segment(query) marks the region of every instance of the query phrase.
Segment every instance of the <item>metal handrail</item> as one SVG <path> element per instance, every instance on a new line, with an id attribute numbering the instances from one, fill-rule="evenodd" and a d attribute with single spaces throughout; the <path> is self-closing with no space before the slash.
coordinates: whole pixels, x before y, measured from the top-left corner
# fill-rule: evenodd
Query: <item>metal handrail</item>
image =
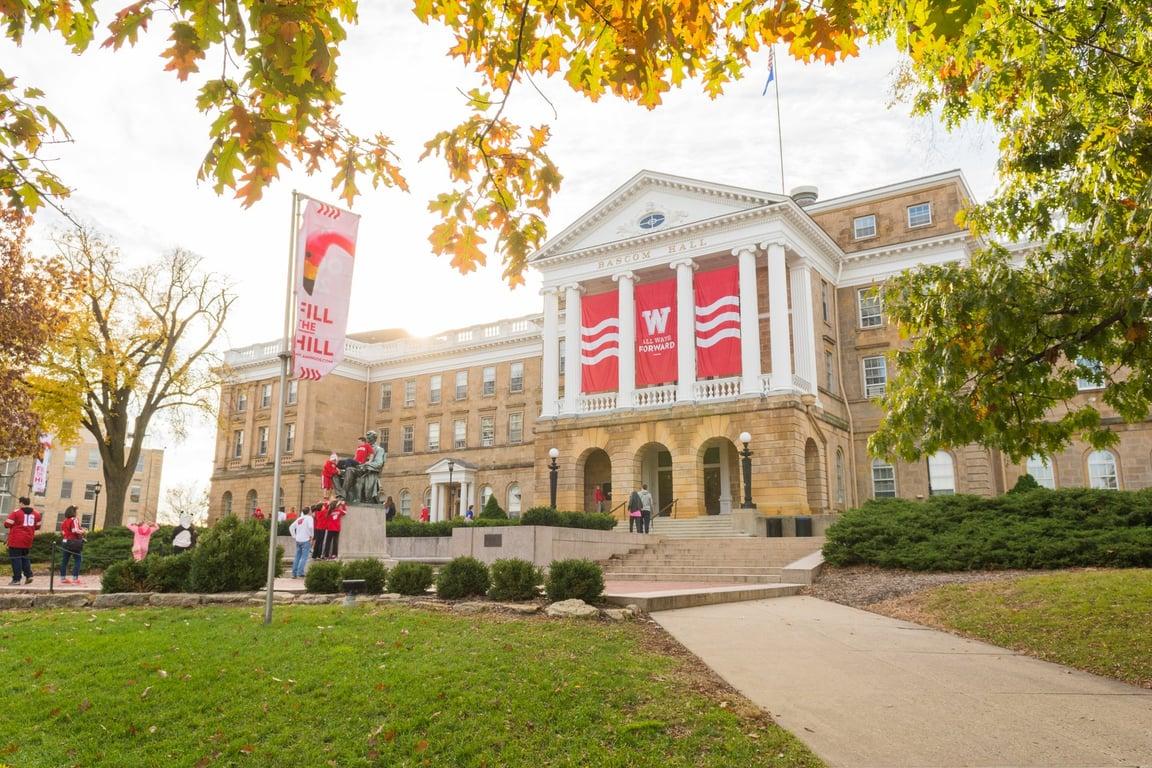
<path id="1" fill-rule="evenodd" d="M 663 507 L 659 512 L 657 516 L 661 517 L 666 516 L 670 516 L 669 510 L 674 507 L 678 500 L 679 499 L 674 499 Z"/>
<path id="2" fill-rule="evenodd" d="M 609 515 L 614 515 L 616 512 L 627 504 L 627 499 L 615 507 L 610 510 Z"/>

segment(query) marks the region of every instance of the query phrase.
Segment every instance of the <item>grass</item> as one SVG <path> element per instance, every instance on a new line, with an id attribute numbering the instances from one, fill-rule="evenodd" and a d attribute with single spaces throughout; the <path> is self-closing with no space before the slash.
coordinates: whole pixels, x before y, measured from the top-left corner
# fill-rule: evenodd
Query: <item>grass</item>
<path id="1" fill-rule="evenodd" d="M 19 702 L 19 723 L 0 736 L 0 766 L 145 768 L 165 764 L 204 768 L 212 766 L 601 766 L 777 766 L 797 768 L 823 764 L 796 739 L 719 682 L 656 630 L 646 625 L 462 616 L 405 607 L 283 606 L 270 629 L 262 626 L 258 610 L 237 607 L 0 613 L 0 690 L 4 701 Z"/>
<path id="2" fill-rule="evenodd" d="M 905 617 L 949 629 L 1037 657 L 1152 689 L 1152 569 L 1064 571 L 1014 580 L 949 585 L 919 592 L 898 601 L 897 613 Z"/>

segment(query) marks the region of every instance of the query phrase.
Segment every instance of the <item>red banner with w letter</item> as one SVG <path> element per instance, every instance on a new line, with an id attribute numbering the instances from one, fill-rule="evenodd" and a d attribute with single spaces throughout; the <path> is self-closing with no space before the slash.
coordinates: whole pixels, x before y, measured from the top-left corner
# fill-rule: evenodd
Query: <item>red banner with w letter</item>
<path id="1" fill-rule="evenodd" d="M 345 338 L 359 219 L 358 215 L 312 199 L 306 199 L 296 245 L 296 269 L 294 291 L 297 312 L 293 338 L 293 378 L 318 380 L 335 368 L 343 359 Z"/>
<path id="2" fill-rule="evenodd" d="M 677 339 L 676 282 L 674 278 L 654 283 L 638 285 L 635 290 L 636 321 L 636 387 L 647 387 L 677 381 Z"/>
<path id="3" fill-rule="evenodd" d="M 618 290 L 606 293 L 584 296 L 581 303 L 581 356 L 580 363 L 582 392 L 591 393 L 618 390 L 619 346 Z M 568 376 L 575 375 L 574 361 L 567 361 Z"/>
<path id="4" fill-rule="evenodd" d="M 707 272 L 697 273 L 694 280 L 695 294 L 695 340 L 697 351 L 697 378 L 732 376 L 741 373 L 739 290 L 739 275 L 737 265 Z"/>

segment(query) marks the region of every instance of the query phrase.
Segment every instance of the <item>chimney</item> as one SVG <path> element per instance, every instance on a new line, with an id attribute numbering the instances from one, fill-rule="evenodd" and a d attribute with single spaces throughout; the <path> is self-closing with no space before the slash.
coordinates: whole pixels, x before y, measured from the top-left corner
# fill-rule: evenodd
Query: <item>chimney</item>
<path id="1" fill-rule="evenodd" d="M 795 187 L 791 190 L 790 195 L 793 200 L 801 207 L 806 207 L 814 203 L 818 198 L 818 187 L 809 185 L 805 185 Z"/>

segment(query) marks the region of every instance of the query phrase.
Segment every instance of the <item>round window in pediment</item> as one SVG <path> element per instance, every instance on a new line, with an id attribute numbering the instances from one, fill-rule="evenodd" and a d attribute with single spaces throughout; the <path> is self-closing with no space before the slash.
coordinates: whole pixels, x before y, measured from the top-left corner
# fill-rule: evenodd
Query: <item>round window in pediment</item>
<path id="1" fill-rule="evenodd" d="M 641 229 L 648 230 L 652 230 L 658 228 L 663 225 L 666 219 L 665 213 L 657 212 L 650 212 L 641 217 L 638 224 Z"/>

